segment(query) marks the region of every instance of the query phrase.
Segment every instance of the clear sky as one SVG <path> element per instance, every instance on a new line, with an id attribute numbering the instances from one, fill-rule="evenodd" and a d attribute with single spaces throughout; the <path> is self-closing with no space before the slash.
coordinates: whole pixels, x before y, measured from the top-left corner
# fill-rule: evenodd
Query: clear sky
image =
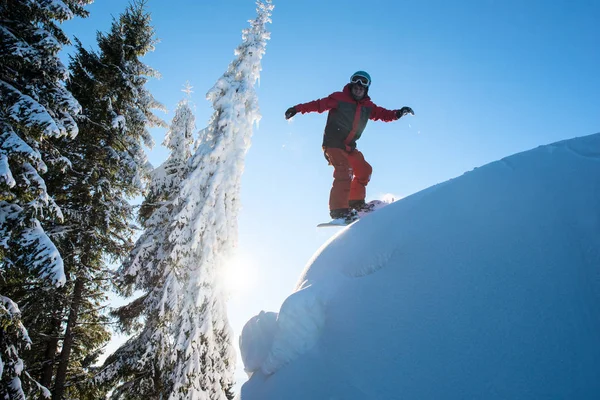
<path id="1" fill-rule="evenodd" d="M 600 2 L 591 0 L 563 1 L 513 0 L 426 1 L 276 0 L 258 93 L 263 118 L 254 133 L 243 178 L 239 244 L 240 271 L 236 276 L 245 279 L 229 302 L 229 319 L 237 335 L 246 321 L 261 310 L 278 311 L 283 299 L 289 295 L 309 258 L 337 229 L 315 229 L 315 225 L 328 219 L 328 196 L 333 174 L 322 155 L 321 140 L 326 114 L 297 115 L 290 123 L 282 116 L 289 106 L 323 97 L 341 89 L 355 70 L 367 70 L 374 79 L 369 93 L 374 103 L 390 109 L 411 106 L 417 114 L 392 123 L 370 122 L 357 146 L 374 168 L 367 200 L 389 193 L 403 197 L 502 157 L 543 144 L 600 131 Z M 186 81 L 191 81 L 198 128 L 204 127 L 213 111 L 204 96 L 233 60 L 233 51 L 241 41 L 241 32 L 256 15 L 253 0 L 224 0 L 218 1 L 148 0 L 159 43 L 143 60 L 162 74 L 162 79 L 149 81 L 148 88 L 170 111 L 162 117 L 170 122 Z M 64 23 L 67 34 L 79 37 L 86 47 L 95 47 L 95 31 L 108 31 L 112 17 L 123 11 L 127 3 L 122 0 L 99 0 L 90 6 L 91 18 Z M 168 156 L 161 144 L 165 130 L 154 130 L 156 145 L 148 156 L 156 167 Z"/>

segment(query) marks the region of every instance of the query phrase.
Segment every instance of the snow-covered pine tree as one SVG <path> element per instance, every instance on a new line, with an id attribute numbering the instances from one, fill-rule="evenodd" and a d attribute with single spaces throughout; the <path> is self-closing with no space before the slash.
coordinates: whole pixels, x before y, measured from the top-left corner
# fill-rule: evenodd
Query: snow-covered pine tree
<path id="1" fill-rule="evenodd" d="M 191 152 L 193 140 L 193 134 L 195 127 L 195 117 L 189 103 L 188 99 L 183 99 L 178 103 L 173 119 L 162 144 L 170 150 L 170 154 L 167 160 L 160 166 L 152 171 L 150 182 L 144 202 L 140 208 L 139 217 L 146 231 L 148 229 L 146 222 L 156 209 L 163 206 L 178 189 L 185 176 L 187 169 L 187 164 L 191 156 Z M 135 246 L 139 245 L 139 241 Z"/>
<path id="2" fill-rule="evenodd" d="M 165 303 L 177 295 L 180 285 L 176 276 L 180 273 L 175 262 L 168 258 L 173 246 L 168 239 L 171 228 L 173 212 L 179 189 L 187 174 L 195 125 L 195 118 L 187 99 L 183 99 L 178 105 L 163 144 L 171 151 L 166 161 L 151 173 L 151 182 L 145 199 L 140 209 L 139 217 L 144 229 L 133 250 L 118 272 L 120 277 L 122 294 L 129 297 L 134 289 L 143 292 L 143 296 L 116 310 L 123 331 L 130 334 L 136 332 L 132 338 L 107 359 L 102 373 L 98 378 L 105 384 L 109 382 L 114 386 L 113 399 L 162 398 L 172 391 L 173 385 L 169 372 L 174 368 L 174 359 L 170 356 L 175 353 L 170 326 L 177 317 L 177 308 Z M 143 326 L 138 323 L 139 317 L 143 317 Z"/>
<path id="3" fill-rule="evenodd" d="M 266 29 L 273 7 L 271 0 L 257 1 L 258 16 L 242 34 L 243 43 L 235 50 L 236 58 L 208 94 L 215 110 L 199 146 L 189 164 L 179 190 L 171 194 L 167 203 L 160 205 L 146 221 L 146 227 L 160 227 L 160 230 L 147 230 L 139 241 L 134 252 L 122 268 L 122 279 L 130 290 L 141 289 L 145 294 L 119 311 L 124 327 L 131 329 L 137 334 L 108 359 L 100 378 L 104 380 L 121 379 L 122 384 L 115 392 L 115 399 L 141 398 L 137 395 L 130 397 L 125 393 L 140 387 L 140 381 L 136 377 L 145 377 L 143 394 L 171 400 L 198 398 L 216 400 L 233 399 L 232 387 L 234 382 L 235 355 L 231 332 L 226 313 L 226 296 L 218 273 L 230 256 L 237 243 L 237 224 L 241 178 L 246 153 L 250 145 L 253 125 L 259 121 L 258 102 L 254 87 L 258 80 L 269 34 Z"/>
<path id="4" fill-rule="evenodd" d="M 64 211 L 70 226 L 57 228 L 63 232 L 57 241 L 59 248 L 75 247 L 77 256 L 65 261 L 65 268 L 68 273 L 68 284 L 72 284 L 68 317 L 56 372 L 53 398 L 60 399 L 67 392 L 80 373 L 90 374 L 89 370 L 78 370 L 79 360 L 95 352 L 106 340 L 97 341 L 83 354 L 75 352 L 89 336 L 80 335 L 92 311 L 96 313 L 95 330 L 102 329 L 100 316 L 95 304 L 89 304 L 93 292 L 100 293 L 107 282 L 106 277 L 109 260 L 116 261 L 125 257 L 132 248 L 134 209 L 128 201 L 142 193 L 149 169 L 144 146 L 154 146 L 149 127 L 167 125 L 153 113 L 153 109 L 164 109 L 144 86 L 150 77 L 157 77 L 158 73 L 142 62 L 140 58 L 154 49 L 155 38 L 150 15 L 145 8 L 145 1 L 134 0 L 112 25 L 109 33 L 98 35 L 99 54 L 87 53 L 80 44 L 71 63 L 73 75 L 69 87 L 83 107 L 82 117 L 78 119 L 80 134 L 71 149 L 74 153 L 83 155 L 73 165 L 74 176 L 68 191 L 70 195 L 65 199 L 73 213 Z M 96 296 L 96 303 L 104 300 Z"/>
<path id="5" fill-rule="evenodd" d="M 64 82 L 68 75 L 67 70 L 58 57 L 59 50 L 70 42 L 58 24 L 75 16 L 86 17 L 88 12 L 83 8 L 93 0 L 34 1 L 26 0 L 0 1 L 0 268 L 3 278 L 0 284 L 0 293 L 4 294 L 23 283 L 17 279 L 24 276 L 37 281 L 38 286 L 62 285 L 65 281 L 62 257 L 40 223 L 44 219 L 62 219 L 61 211 L 47 191 L 44 175 L 50 166 L 63 167 L 69 163 L 53 144 L 60 138 L 71 139 L 79 132 L 73 117 L 80 112 L 80 106 L 65 87 Z M 22 323 L 16 303 L 1 294 L 2 302 L 0 309 L 0 398 L 21 398 L 25 396 L 20 378 L 23 365 L 19 351 L 24 346 L 28 347 L 30 340 Z"/>
<path id="6" fill-rule="evenodd" d="M 144 177 L 149 170 L 143 146 L 153 144 L 148 127 L 165 124 L 150 111 L 161 107 L 144 86 L 148 78 L 157 74 L 139 59 L 154 48 L 154 32 L 143 2 L 134 2 L 113 22 L 110 32 L 98 35 L 98 52 L 86 51 L 79 41 L 71 63 L 72 77 L 67 86 L 82 106 L 83 112 L 77 119 L 80 134 L 71 141 L 58 141 L 55 146 L 72 161 L 63 174 L 49 165 L 47 189 L 64 212 L 64 222 L 60 224 L 49 221 L 42 222 L 63 256 L 67 283 L 61 290 L 23 293 L 24 304 L 37 304 L 36 335 L 32 335 L 34 352 L 29 353 L 28 361 L 36 367 L 41 380 L 49 386 L 53 382 L 52 395 L 54 399 L 73 398 L 83 399 L 104 397 L 89 384 L 92 364 L 101 348 L 110 338 L 102 308 L 110 280 L 109 261 L 124 259 L 132 247 L 134 209 L 128 201 L 142 192 Z"/>

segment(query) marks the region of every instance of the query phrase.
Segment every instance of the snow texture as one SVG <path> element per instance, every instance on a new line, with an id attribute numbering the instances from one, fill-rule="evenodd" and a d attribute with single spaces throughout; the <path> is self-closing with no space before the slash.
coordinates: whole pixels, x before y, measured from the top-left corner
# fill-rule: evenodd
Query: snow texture
<path id="1" fill-rule="evenodd" d="M 9 385 L 10 389 L 15 395 L 24 397 L 20 377 L 24 370 L 24 362 L 19 356 L 18 348 L 23 347 L 28 350 L 32 343 L 27 331 L 21 321 L 21 312 L 17 304 L 7 297 L 0 295 L 0 322 L 3 328 L 4 341 L 9 342 L 6 338 L 13 335 L 16 337 L 15 344 L 7 344 L 4 352 L 0 354 L 0 378 L 10 381 Z M 42 390 L 47 389 L 40 385 L 38 385 Z M 30 376 L 25 372 L 28 377 Z"/>
<path id="2" fill-rule="evenodd" d="M 254 371 L 259 370 L 262 365 L 269 354 L 271 345 L 277 326 L 277 313 L 260 311 L 259 315 L 254 317 L 246 323 L 239 339 L 239 347 L 241 350 L 241 356 L 245 367 L 245 371 L 251 376 Z M 247 339 L 251 342 L 246 342 Z"/>
<path id="3" fill-rule="evenodd" d="M 0 183 L 3 183 L 12 188 L 16 185 L 16 182 L 9 167 L 8 161 L 8 157 L 4 154 L 0 154 Z"/>
<path id="4" fill-rule="evenodd" d="M 240 338 L 246 369 L 254 374 L 242 388 L 241 399 L 460 399 L 555 398 L 600 399 L 600 267 L 600 133 L 543 146 L 492 163 L 398 201 L 341 230 L 313 256 L 301 276 L 295 292 L 282 304 L 275 326 L 270 322 L 267 329 L 257 329 L 263 314 L 249 321 Z"/>
<path id="5" fill-rule="evenodd" d="M 54 283 L 57 287 L 66 284 L 66 278 L 63 261 L 58 250 L 54 244 L 44 232 L 38 220 L 32 220 L 32 227 L 28 227 L 22 232 L 23 240 L 20 242 L 25 246 L 36 245 L 32 247 L 36 252 L 27 256 L 32 260 L 31 264 L 32 268 L 41 271 L 40 276 L 48 279 Z"/>
<path id="6" fill-rule="evenodd" d="M 0 209 L 0 246 L 6 248 L 11 235 L 16 241 L 13 247 L 32 246 L 35 254 L 25 265 L 38 270 L 56 284 L 64 283 L 64 274 L 61 257 L 40 224 L 39 217 L 48 218 L 49 215 L 60 221 L 63 215 L 53 200 L 48 196 L 43 176 L 48 170 L 46 162 L 52 162 L 58 155 L 42 151 L 55 138 L 73 138 L 79 133 L 74 117 L 81 112 L 81 107 L 64 85 L 69 73 L 58 55 L 63 45 L 70 42 L 57 23 L 73 18 L 76 14 L 81 16 L 87 14 L 81 7 L 90 1 L 68 2 L 57 0 L 39 2 L 28 0 L 20 3 L 19 8 L 27 11 L 27 16 L 20 15 L 9 8 L 3 15 L 0 37 L 2 44 L 3 60 L 0 73 L 0 94 L 3 104 L 0 114 L 0 184 L 8 188 L 2 194 Z M 32 74 L 40 78 L 33 80 L 23 78 Z"/>

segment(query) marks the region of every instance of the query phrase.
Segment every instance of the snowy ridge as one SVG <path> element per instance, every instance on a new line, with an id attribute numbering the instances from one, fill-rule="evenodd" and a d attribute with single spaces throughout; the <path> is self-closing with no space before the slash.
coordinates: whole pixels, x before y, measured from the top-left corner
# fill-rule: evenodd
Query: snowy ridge
<path id="1" fill-rule="evenodd" d="M 279 313 L 261 313 L 246 324 L 240 337 L 240 347 L 246 372 L 250 375 L 259 370 L 266 375 L 272 374 L 282 367 L 298 357 L 314 346 L 325 323 L 326 317 L 325 311 L 328 302 L 335 295 L 337 290 L 353 272 L 346 271 L 333 259 L 323 261 L 330 267 L 322 270 L 319 278 L 312 281 L 302 280 L 297 286 L 296 292 L 287 298 L 282 305 Z M 339 237 L 353 227 L 348 227 L 327 241 L 307 264 L 307 268 Z M 364 270 L 360 267 L 354 271 L 356 275 L 364 274 Z M 270 318 L 265 325 L 265 315 L 276 318 L 276 324 Z"/>
<path id="2" fill-rule="evenodd" d="M 325 322 L 325 305 L 326 299 L 319 295 L 317 288 L 308 287 L 295 293 L 286 299 L 278 316 L 272 343 L 267 356 L 260 368 L 264 374 L 270 375 L 286 364 L 292 361 L 315 345 Z"/>
<path id="3" fill-rule="evenodd" d="M 259 370 L 269 353 L 274 334 L 276 329 L 277 321 L 277 313 L 261 311 L 258 315 L 252 318 L 245 326 L 242 334 L 239 339 L 239 348 L 243 350 L 241 354 L 242 359 L 245 366 L 245 371 L 250 375 L 255 371 Z M 248 345 L 243 342 L 244 338 L 256 338 L 258 337 L 263 338 L 262 342 L 258 342 Z"/>
<path id="4" fill-rule="evenodd" d="M 597 398 L 600 394 L 600 320 L 596 309 L 600 301 L 600 179 L 600 133 L 540 147 L 496 161 L 398 201 L 341 231 L 322 247 L 309 262 L 294 293 L 283 303 L 275 323 L 260 325 L 260 317 L 250 320 L 242 333 L 240 344 L 246 368 L 253 375 L 242 389 L 242 400 L 269 399 L 342 398 L 346 399 L 445 398 Z M 248 347 L 265 349 L 262 354 L 251 353 Z"/>
<path id="5" fill-rule="evenodd" d="M 265 325 L 263 313 L 247 322 L 240 339 L 240 346 L 246 372 L 250 375 L 259 369 L 266 375 L 272 374 L 310 349 L 317 341 L 326 319 L 326 307 L 330 299 L 334 297 L 338 289 L 347 279 L 361 277 L 374 273 L 385 265 L 395 253 L 396 248 L 383 246 L 375 257 L 369 253 L 360 254 L 343 264 L 339 263 L 339 252 L 345 248 L 367 243 L 375 246 L 379 239 L 376 233 L 377 225 L 370 222 L 372 215 L 368 215 L 359 221 L 363 226 L 362 235 L 343 240 L 358 222 L 342 230 L 325 243 L 307 263 L 306 270 L 310 269 L 317 258 L 326 267 L 318 272 L 319 277 L 311 276 L 310 280 L 303 276 L 298 284 L 294 293 L 285 300 L 278 314 L 270 313 L 276 317 L 276 323 Z M 392 198 L 385 202 L 393 202 Z M 378 214 L 385 210 L 378 210 Z M 248 341 L 247 345 L 241 341 Z"/>

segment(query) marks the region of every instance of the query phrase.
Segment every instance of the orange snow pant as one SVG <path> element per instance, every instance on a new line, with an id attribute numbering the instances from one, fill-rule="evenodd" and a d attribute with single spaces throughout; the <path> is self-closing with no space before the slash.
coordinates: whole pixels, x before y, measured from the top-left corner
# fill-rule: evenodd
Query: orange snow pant
<path id="1" fill-rule="evenodd" d="M 325 155 L 329 162 L 334 168 L 333 176 L 334 180 L 330 193 L 329 206 L 330 210 L 348 208 L 349 206 L 349 200 L 364 200 L 366 195 L 366 187 L 370 180 L 372 172 L 372 168 L 370 164 L 366 162 L 362 153 L 356 149 L 349 152 L 341 148 L 324 147 Z"/>

